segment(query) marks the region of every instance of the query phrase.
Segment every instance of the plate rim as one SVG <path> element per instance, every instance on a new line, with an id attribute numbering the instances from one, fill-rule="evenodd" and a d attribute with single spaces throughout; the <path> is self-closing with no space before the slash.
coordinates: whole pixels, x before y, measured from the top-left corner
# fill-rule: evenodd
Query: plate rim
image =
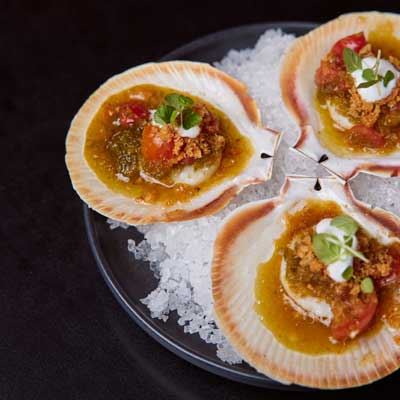
<path id="1" fill-rule="evenodd" d="M 229 380 L 258 387 L 287 391 L 311 391 L 312 389 L 292 384 L 288 385 L 281 383 L 261 374 L 255 370 L 249 373 L 231 369 L 229 364 L 224 365 L 215 362 L 207 357 L 194 353 L 186 347 L 167 335 L 158 331 L 130 304 L 129 297 L 116 278 L 100 246 L 92 219 L 95 212 L 83 202 L 83 216 L 85 228 L 91 250 L 101 275 L 115 298 L 132 320 L 151 337 L 168 350 L 188 362 L 204 370 Z M 236 34 L 242 30 L 251 31 L 265 31 L 269 29 L 279 29 L 286 30 L 292 28 L 309 30 L 315 28 L 318 24 L 314 22 L 302 21 L 276 21 L 270 22 L 241 25 L 218 31 L 197 38 L 190 42 L 176 48 L 161 57 L 160 62 L 179 58 L 182 53 L 189 52 L 199 47 L 207 46 L 212 41 L 219 40 L 228 35 Z"/>

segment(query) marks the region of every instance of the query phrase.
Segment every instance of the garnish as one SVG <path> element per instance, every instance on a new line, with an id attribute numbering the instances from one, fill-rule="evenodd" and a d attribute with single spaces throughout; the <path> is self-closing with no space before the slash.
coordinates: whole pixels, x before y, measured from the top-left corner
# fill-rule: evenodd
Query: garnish
<path id="1" fill-rule="evenodd" d="M 343 279 L 347 280 L 346 281 L 352 278 L 353 276 L 353 268 L 354 267 L 350 266 L 346 268 L 342 274 Z"/>
<path id="2" fill-rule="evenodd" d="M 191 109 L 185 109 L 182 114 L 183 118 L 182 124 L 184 129 L 187 130 L 191 128 L 200 124 L 202 119 L 202 117 L 196 112 Z"/>
<path id="3" fill-rule="evenodd" d="M 194 102 L 191 98 L 175 93 L 165 96 L 165 104 L 160 105 L 157 109 L 154 115 L 154 121 L 162 125 L 167 124 L 175 124 L 178 120 L 180 125 L 182 125 L 185 130 L 189 129 L 200 124 L 202 120 L 202 118 L 200 114 L 193 110 L 192 105 L 193 107 Z"/>
<path id="4" fill-rule="evenodd" d="M 362 70 L 362 78 L 366 81 L 359 84 L 356 88 L 367 88 L 372 86 L 382 81 L 385 88 L 389 83 L 389 82 L 395 78 L 393 71 L 389 70 L 385 73 L 385 76 L 380 75 L 378 72 L 381 59 L 381 50 L 378 50 L 376 61 L 372 68 L 367 68 L 363 69 L 362 64 L 362 59 L 356 52 L 349 48 L 345 48 L 343 51 L 343 60 L 347 70 L 350 73 L 354 72 L 358 70 Z"/>
<path id="5" fill-rule="evenodd" d="M 313 235 L 312 241 L 313 251 L 317 258 L 325 264 L 328 265 L 345 258 L 347 256 L 352 255 L 368 263 L 368 259 L 363 254 L 352 247 L 354 236 L 359 228 L 357 222 L 352 218 L 346 215 L 340 215 L 331 220 L 329 225 L 341 230 L 344 234 L 343 238 L 339 237 L 333 233 L 317 233 Z"/>
<path id="6" fill-rule="evenodd" d="M 390 70 L 388 70 L 385 75 L 383 79 L 383 83 L 386 88 L 388 84 L 388 83 L 395 78 L 395 77 L 394 73 Z"/>
<path id="7" fill-rule="evenodd" d="M 352 218 L 346 215 L 341 215 L 332 219 L 331 224 L 333 226 L 341 230 L 345 233 L 346 236 L 350 236 L 354 235 L 357 231 L 359 227 L 356 221 Z"/>
<path id="8" fill-rule="evenodd" d="M 354 51 L 346 46 L 343 51 L 343 60 L 345 65 L 348 72 L 351 73 L 359 69 L 362 69 L 362 60 L 360 56 Z"/>
<path id="9" fill-rule="evenodd" d="M 335 240 L 335 236 L 326 233 L 317 234 L 313 235 L 312 242 L 313 249 L 314 253 L 320 261 L 327 265 L 339 260 L 341 254 L 341 250 L 340 246 L 333 242 L 328 239 L 330 238 Z"/>
<path id="10" fill-rule="evenodd" d="M 360 252 L 354 249 L 334 235 L 329 233 L 322 233 L 318 234 L 314 234 L 312 242 L 314 254 L 325 264 L 330 264 L 335 262 L 349 254 L 361 259 L 365 262 L 368 262 L 368 259 Z"/>
<path id="11" fill-rule="evenodd" d="M 173 115 L 175 111 L 173 107 L 169 105 L 168 105 L 163 104 L 159 106 L 154 114 L 154 119 L 156 123 L 163 125 L 167 123 L 170 123 L 172 118 L 175 120 L 177 115 L 173 116 Z"/>
<path id="12" fill-rule="evenodd" d="M 362 293 L 369 294 L 373 293 L 374 289 L 374 285 L 373 280 L 369 277 L 365 277 L 361 282 L 361 285 L 360 285 Z"/>
<path id="13" fill-rule="evenodd" d="M 183 111 L 184 109 L 193 105 L 193 103 L 194 103 L 192 99 L 186 96 L 180 95 L 176 93 L 168 94 L 165 98 L 166 103 L 174 108 L 179 111 Z"/>

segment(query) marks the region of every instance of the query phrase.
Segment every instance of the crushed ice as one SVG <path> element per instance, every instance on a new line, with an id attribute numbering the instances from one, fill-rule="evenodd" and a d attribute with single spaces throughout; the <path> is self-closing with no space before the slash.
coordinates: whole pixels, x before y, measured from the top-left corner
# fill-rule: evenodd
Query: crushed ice
<path id="1" fill-rule="evenodd" d="M 187 222 L 149 225 L 136 228 L 145 235 L 145 240 L 138 243 L 131 239 L 128 240 L 128 250 L 137 258 L 148 261 L 159 282 L 158 287 L 141 301 L 149 308 L 152 317 L 167 321 L 170 311 L 176 311 L 179 317 L 178 324 L 182 326 L 185 333 L 197 334 L 208 343 L 215 344 L 218 357 L 230 364 L 240 363 L 241 359 L 230 345 L 216 325 L 213 315 L 210 274 L 210 264 L 213 242 L 222 219 L 236 207 L 247 202 L 277 195 L 286 174 L 327 175 L 326 171 L 316 163 L 290 150 L 289 146 L 294 144 L 299 130 L 285 111 L 280 95 L 279 80 L 279 67 L 282 56 L 295 37 L 284 33 L 278 30 L 269 30 L 262 35 L 253 49 L 232 50 L 216 66 L 244 82 L 259 105 L 264 123 L 268 126 L 284 133 L 283 138 L 275 158 L 273 175 L 272 179 L 264 184 L 248 187 L 222 211 L 216 215 Z M 399 214 L 400 210 L 399 192 L 400 182 L 398 178 L 387 179 L 361 174 L 351 184 L 356 196 L 368 203 Z M 108 220 L 111 230 L 120 227 L 126 229 L 128 225 L 114 221 Z"/>

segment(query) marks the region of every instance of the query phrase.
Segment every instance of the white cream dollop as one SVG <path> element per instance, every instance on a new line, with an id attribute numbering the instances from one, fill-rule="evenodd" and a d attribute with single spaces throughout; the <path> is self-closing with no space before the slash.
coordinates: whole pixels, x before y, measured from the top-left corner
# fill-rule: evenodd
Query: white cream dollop
<path id="1" fill-rule="evenodd" d="M 183 126 L 180 126 L 176 127 L 176 129 L 178 133 L 181 137 L 195 138 L 196 137 L 200 134 L 200 130 L 201 130 L 199 125 L 197 125 L 193 127 L 188 129 L 184 129 Z M 155 109 L 152 109 L 148 112 L 150 112 L 150 120 L 151 124 L 155 126 L 162 127 L 162 125 L 158 123 L 154 120 L 154 115 L 156 111 Z"/>
<path id="2" fill-rule="evenodd" d="M 357 88 L 357 90 L 363 100 L 367 102 L 375 102 L 385 98 L 390 95 L 394 88 L 396 87 L 399 76 L 399 71 L 388 61 L 380 58 L 379 66 L 377 71 L 379 75 L 384 76 L 388 71 L 392 71 L 394 75 L 394 79 L 389 82 L 385 88 L 384 83 L 385 82 L 381 81 L 371 86 L 366 88 Z M 362 70 L 359 69 L 351 73 L 354 80 L 356 86 L 362 83 L 367 82 L 362 76 L 363 70 L 365 69 L 369 68 L 372 69 L 375 65 L 377 61 L 377 57 L 370 56 L 362 59 Z"/>
<path id="3" fill-rule="evenodd" d="M 195 126 L 189 129 L 184 129 L 183 126 L 179 126 L 177 129 L 178 132 L 181 137 L 195 138 L 196 137 L 200 134 L 200 126 L 198 125 Z"/>
<path id="4" fill-rule="evenodd" d="M 344 271 L 349 267 L 353 265 L 353 256 L 347 253 L 345 253 L 339 260 L 335 262 L 328 265 L 327 268 L 328 274 L 330 278 L 337 282 L 345 282 L 343 275 Z M 331 225 L 332 218 L 327 218 L 322 220 L 317 224 L 316 229 L 316 233 L 327 233 L 336 236 L 339 240 L 344 241 L 344 232 L 336 227 Z M 351 247 L 356 250 L 357 244 L 357 238 L 353 234 Z"/>

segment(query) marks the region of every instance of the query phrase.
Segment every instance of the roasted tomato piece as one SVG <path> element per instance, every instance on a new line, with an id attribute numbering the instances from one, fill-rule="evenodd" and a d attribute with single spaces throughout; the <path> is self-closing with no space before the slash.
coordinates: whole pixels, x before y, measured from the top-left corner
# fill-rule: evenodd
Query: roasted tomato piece
<path id="1" fill-rule="evenodd" d="M 389 252 L 393 259 L 391 265 L 391 270 L 390 274 L 384 277 L 379 278 L 376 282 L 379 287 L 383 287 L 388 285 L 400 279 L 400 253 L 398 250 L 390 249 Z"/>
<path id="2" fill-rule="evenodd" d="M 352 338 L 366 330 L 371 322 L 376 312 L 378 301 L 376 293 L 369 294 L 365 301 L 358 300 L 351 305 L 351 308 L 349 313 L 338 321 L 334 321 L 330 326 L 332 335 L 336 340 L 341 341 Z"/>
<path id="3" fill-rule="evenodd" d="M 149 124 L 147 124 L 143 130 L 141 148 L 142 155 L 145 160 L 151 162 L 164 163 L 168 164 L 172 158 L 174 145 L 173 134 L 170 129 L 166 126 L 160 128 L 160 127 Z"/>
<path id="4" fill-rule="evenodd" d="M 349 137 L 349 141 L 354 144 L 363 146 L 371 148 L 382 148 L 385 144 L 385 140 L 384 135 L 380 132 L 372 128 L 362 125 L 356 125 L 348 130 Z"/>
<path id="5" fill-rule="evenodd" d="M 344 48 L 349 48 L 358 53 L 367 43 L 365 36 L 363 32 L 360 32 L 355 34 L 347 36 L 341 39 L 335 43 L 331 50 L 334 55 L 340 57 L 341 60 L 342 58 Z"/>
<path id="6" fill-rule="evenodd" d="M 147 108 L 143 104 L 137 103 L 126 103 L 119 106 L 117 115 L 118 115 L 120 125 L 123 127 L 128 127 L 132 125 L 139 120 L 147 120 L 149 116 L 149 112 Z"/>

